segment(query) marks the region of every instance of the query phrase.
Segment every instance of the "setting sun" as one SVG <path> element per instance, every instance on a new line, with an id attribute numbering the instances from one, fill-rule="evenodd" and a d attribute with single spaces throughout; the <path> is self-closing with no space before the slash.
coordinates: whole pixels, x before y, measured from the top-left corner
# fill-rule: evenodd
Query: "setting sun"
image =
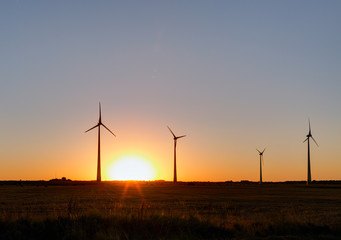
<path id="1" fill-rule="evenodd" d="M 156 172 L 155 169 L 150 162 L 149 162 L 145 159 L 139 156 L 124 156 L 116 161 L 109 167 L 108 172 L 108 176 L 110 180 L 154 180 L 156 176 Z"/>

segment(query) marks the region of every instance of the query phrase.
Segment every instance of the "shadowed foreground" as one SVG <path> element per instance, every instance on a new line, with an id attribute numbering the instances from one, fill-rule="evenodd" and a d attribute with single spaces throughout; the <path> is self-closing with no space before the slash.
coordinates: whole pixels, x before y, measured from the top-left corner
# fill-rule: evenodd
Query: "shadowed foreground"
<path id="1" fill-rule="evenodd" d="M 10 183 L 0 183 L 0 239 L 340 239 L 341 233 L 341 184 L 315 184 L 308 186 L 301 184 L 266 184 L 261 186 L 250 183 L 183 183 L 175 184 L 164 182 L 109 182 L 98 184 L 91 182 L 71 182 L 58 185 L 45 182 L 26 182 L 18 184 Z"/>
<path id="2" fill-rule="evenodd" d="M 0 229 L 0 238 L 3 239 L 77 239 L 223 239 L 227 238 L 231 235 L 229 231 L 217 227 L 210 224 L 203 223 L 194 218 L 190 220 L 179 219 L 167 217 L 151 217 L 141 220 L 135 218 L 125 219 L 114 217 L 105 217 L 97 215 L 89 215 L 78 217 L 74 219 L 62 217 L 52 220 L 47 220 L 35 222 L 25 219 L 7 223 L 2 222 Z"/>

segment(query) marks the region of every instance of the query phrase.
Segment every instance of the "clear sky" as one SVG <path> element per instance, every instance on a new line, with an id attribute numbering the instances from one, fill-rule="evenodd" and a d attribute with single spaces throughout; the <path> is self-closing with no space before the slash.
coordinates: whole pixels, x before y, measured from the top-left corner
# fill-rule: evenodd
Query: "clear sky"
<path id="1" fill-rule="evenodd" d="M 107 180 L 106 169 L 121 157 L 132 154 L 144 157 L 157 169 L 157 179 L 172 180 L 173 166 L 173 139 L 166 126 L 170 126 L 176 134 L 188 136 L 178 140 L 178 180 L 193 181 L 259 180 L 259 156 L 256 150 L 265 148 L 263 181 L 305 180 L 307 173 L 307 145 L 303 141 L 308 132 L 308 117 L 312 125 L 312 133 L 320 147 L 311 144 L 312 178 L 316 180 L 341 180 L 341 1 L 288 0 L 284 1 L 194 1 L 0 1 L 0 180 L 20 179 L 45 180 L 64 177 L 82 180 L 96 179 L 97 131 L 83 133 L 98 122 L 98 103 L 102 102 L 102 122 L 116 134 L 116 138 L 102 130 L 102 177 Z"/>

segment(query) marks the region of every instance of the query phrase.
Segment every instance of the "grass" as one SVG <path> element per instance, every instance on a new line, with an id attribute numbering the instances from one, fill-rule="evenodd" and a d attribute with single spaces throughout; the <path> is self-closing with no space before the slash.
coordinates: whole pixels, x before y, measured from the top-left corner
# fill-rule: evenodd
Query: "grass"
<path id="1" fill-rule="evenodd" d="M 267 184 L 261 185 L 249 183 L 182 183 L 174 184 L 166 182 L 106 182 L 99 184 L 91 182 L 71 182 L 61 185 L 55 185 L 44 182 L 25 182 L 20 184 L 0 183 L 0 239 L 340 239 L 341 233 L 341 184 L 316 184 L 309 186 L 302 184 Z"/>
<path id="2" fill-rule="evenodd" d="M 137 218 L 120 218 L 113 216 L 107 217 L 92 214 L 84 216 L 78 217 L 74 219 L 62 217 L 53 220 L 49 219 L 37 222 L 29 221 L 25 219 L 14 222 L 1 224 L 3 235 L 1 239 L 224 239 L 229 235 L 228 231 L 214 226 L 203 223 L 195 219 L 190 220 L 178 219 L 167 217 L 151 217 L 141 220 Z"/>

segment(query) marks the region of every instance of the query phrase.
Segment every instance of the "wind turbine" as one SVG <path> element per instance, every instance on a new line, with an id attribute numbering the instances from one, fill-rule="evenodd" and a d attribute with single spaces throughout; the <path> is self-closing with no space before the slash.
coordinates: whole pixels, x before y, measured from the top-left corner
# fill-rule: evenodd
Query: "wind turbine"
<path id="1" fill-rule="evenodd" d="M 306 142 L 307 140 L 308 146 L 308 171 L 307 180 L 307 184 L 310 184 L 311 182 L 311 172 L 310 155 L 310 138 L 312 138 L 312 139 L 315 143 L 318 146 L 317 142 L 316 142 L 311 133 L 311 130 L 310 119 L 308 119 L 309 125 L 309 132 L 307 136 L 306 136 L 307 138 L 302 142 Z"/>
<path id="2" fill-rule="evenodd" d="M 176 184 L 177 180 L 177 175 L 176 160 L 176 149 L 177 139 L 181 138 L 186 136 L 187 135 L 177 136 L 173 133 L 173 131 L 168 127 L 170 126 L 167 126 L 170 131 L 172 134 L 174 138 L 174 171 L 173 182 L 175 182 Z"/>
<path id="3" fill-rule="evenodd" d="M 116 137 L 116 135 L 103 124 L 101 118 L 101 105 L 99 102 L 99 120 L 97 124 L 93 127 L 84 132 L 85 133 L 97 127 L 98 127 L 98 153 L 97 170 L 97 182 L 101 182 L 101 164 L 100 147 L 100 126 L 103 126 L 105 128 L 112 134 Z"/>
<path id="4" fill-rule="evenodd" d="M 255 149 L 259 152 L 260 158 L 260 184 L 262 184 L 262 162 L 265 163 L 261 160 L 263 160 L 263 154 L 265 150 L 265 147 L 264 150 L 262 152 L 257 149 Z"/>

